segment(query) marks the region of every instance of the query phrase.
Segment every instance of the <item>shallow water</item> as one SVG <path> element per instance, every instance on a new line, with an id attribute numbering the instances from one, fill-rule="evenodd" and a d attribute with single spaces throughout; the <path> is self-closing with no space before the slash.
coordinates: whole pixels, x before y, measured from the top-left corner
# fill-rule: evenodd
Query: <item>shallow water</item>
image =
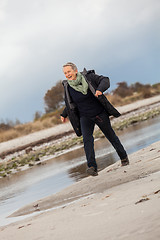
<path id="1" fill-rule="evenodd" d="M 76 150 L 65 154 L 56 158 L 49 160 L 46 165 L 41 165 L 36 167 L 31 170 L 17 174 L 8 179 L 3 179 L 0 184 L 0 225 L 4 225 L 16 220 L 18 218 L 13 218 L 11 219 L 6 217 L 11 214 L 18 209 L 23 206 L 39 199 L 53 194 L 63 189 L 77 181 L 87 176 L 85 172 L 86 170 L 86 161 L 84 153 L 83 148 L 80 148 Z M 160 116 L 153 119 L 137 124 L 126 129 L 121 132 L 118 132 L 118 135 L 126 149 L 128 154 L 132 153 L 149 145 L 155 142 L 160 140 Z M 95 146 L 97 162 L 99 170 L 101 170 L 119 160 L 119 159 L 115 151 L 105 138 L 95 141 Z"/>

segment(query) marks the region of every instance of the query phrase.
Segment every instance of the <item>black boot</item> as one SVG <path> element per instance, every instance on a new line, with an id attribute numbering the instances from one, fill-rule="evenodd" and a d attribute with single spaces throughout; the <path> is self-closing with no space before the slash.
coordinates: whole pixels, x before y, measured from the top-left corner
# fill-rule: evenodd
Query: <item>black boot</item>
<path id="1" fill-rule="evenodd" d="M 121 166 L 124 166 L 129 165 L 129 160 L 127 156 L 126 158 L 121 160 Z"/>
<path id="2" fill-rule="evenodd" d="M 97 169 L 96 171 L 94 167 L 91 167 L 87 169 L 87 171 L 88 175 L 95 176 L 99 175 L 98 174 Z"/>

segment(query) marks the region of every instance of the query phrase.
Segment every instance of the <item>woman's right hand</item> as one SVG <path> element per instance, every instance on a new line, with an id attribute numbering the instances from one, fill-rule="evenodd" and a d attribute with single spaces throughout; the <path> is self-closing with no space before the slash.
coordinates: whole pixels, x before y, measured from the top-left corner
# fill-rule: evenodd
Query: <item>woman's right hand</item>
<path id="1" fill-rule="evenodd" d="M 61 118 L 61 120 L 64 124 L 67 120 L 67 118 L 64 118 L 62 115 Z"/>

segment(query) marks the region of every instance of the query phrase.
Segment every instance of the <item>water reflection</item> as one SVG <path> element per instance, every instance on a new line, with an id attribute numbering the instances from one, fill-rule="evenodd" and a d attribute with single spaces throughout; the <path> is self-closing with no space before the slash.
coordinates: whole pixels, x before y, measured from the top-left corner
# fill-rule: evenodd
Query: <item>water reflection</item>
<path id="1" fill-rule="evenodd" d="M 70 177 L 75 179 L 75 181 L 78 181 L 88 176 L 86 173 L 87 167 L 86 162 L 82 164 L 75 167 L 72 167 L 68 172 L 68 173 Z M 103 170 L 103 169 L 112 164 L 115 163 L 115 159 L 116 159 L 114 155 L 116 155 L 116 153 L 110 153 L 106 156 L 100 157 L 99 156 L 97 160 L 98 170 L 99 171 Z"/>

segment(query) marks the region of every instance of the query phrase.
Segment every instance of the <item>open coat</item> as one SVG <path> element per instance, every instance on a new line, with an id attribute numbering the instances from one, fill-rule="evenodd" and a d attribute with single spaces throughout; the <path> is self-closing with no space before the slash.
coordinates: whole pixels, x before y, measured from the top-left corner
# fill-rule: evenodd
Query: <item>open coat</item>
<path id="1" fill-rule="evenodd" d="M 80 124 L 80 119 L 79 115 L 78 110 L 75 103 L 72 100 L 69 93 L 68 88 L 68 84 L 67 80 L 64 80 L 62 83 L 64 87 L 65 99 L 65 101 L 66 107 L 61 115 L 62 116 L 65 118 L 68 116 L 70 121 L 77 136 L 82 136 Z M 91 92 L 92 92 L 94 96 L 97 89 L 98 90 L 102 92 L 102 93 L 107 90 L 110 86 L 110 82 L 108 77 L 103 77 L 105 76 L 95 74 L 95 72 L 96 71 L 92 70 L 87 71 L 85 68 L 81 73 L 84 77 L 88 84 L 88 86 Z M 121 115 L 113 106 L 108 100 L 105 96 L 104 94 L 100 95 L 99 95 L 97 99 L 102 105 L 109 116 L 113 115 L 114 117 L 118 117 Z"/>

